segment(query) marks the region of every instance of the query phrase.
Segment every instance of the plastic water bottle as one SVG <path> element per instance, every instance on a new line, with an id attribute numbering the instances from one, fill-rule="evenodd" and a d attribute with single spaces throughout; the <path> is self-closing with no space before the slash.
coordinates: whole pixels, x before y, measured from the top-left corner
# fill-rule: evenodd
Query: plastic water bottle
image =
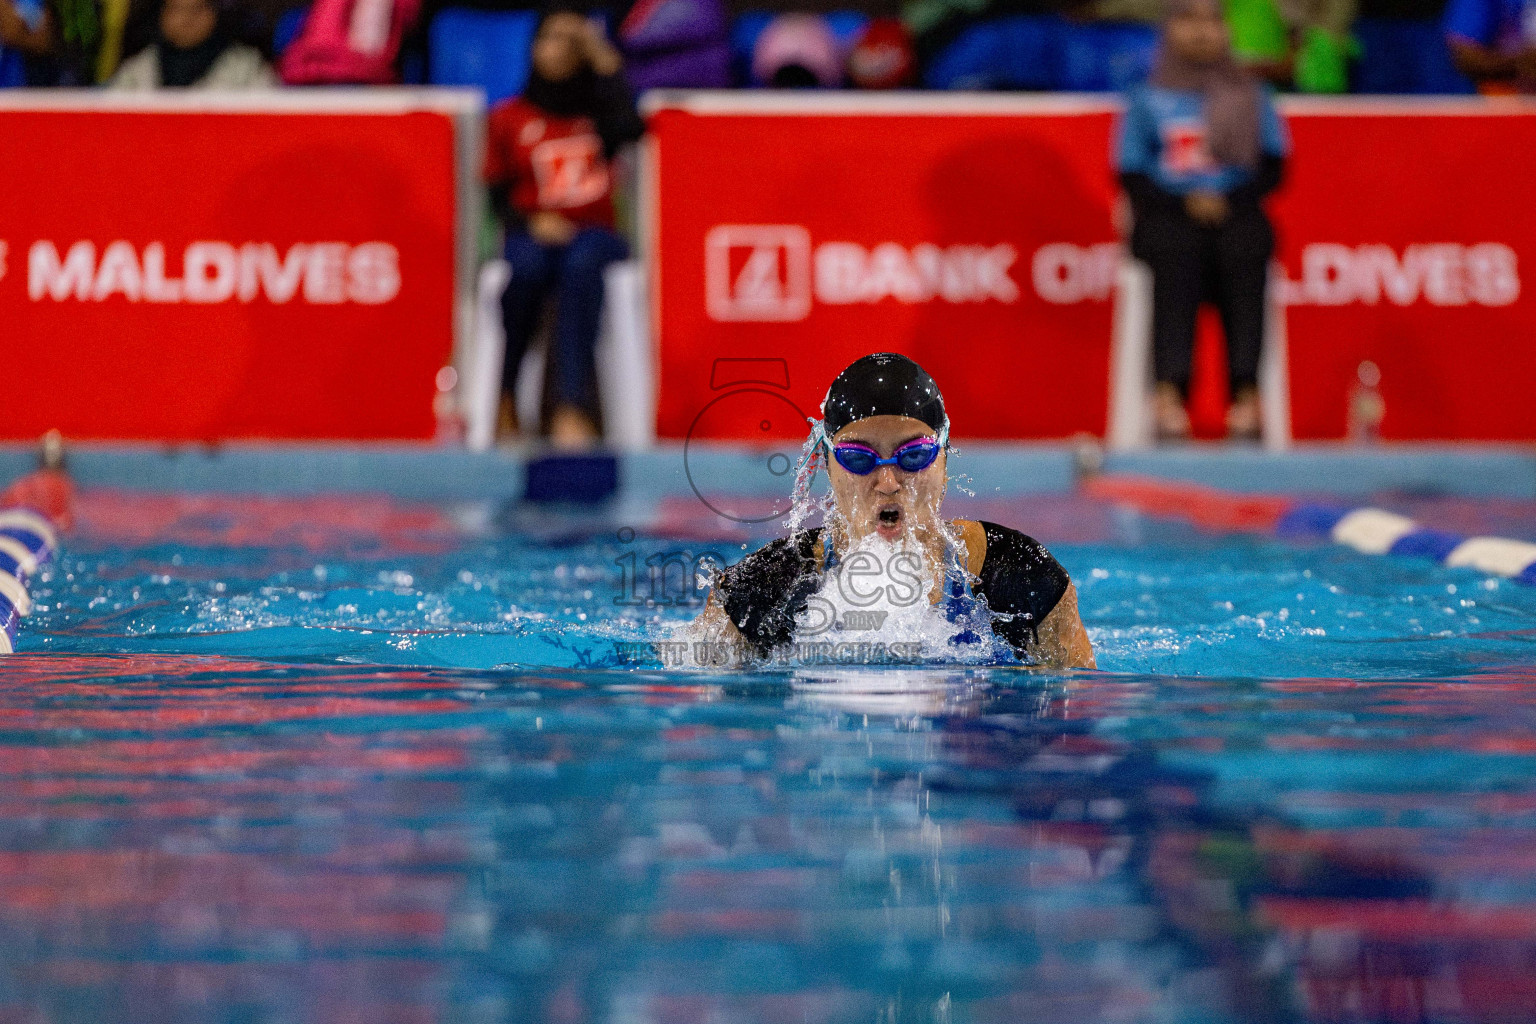
<path id="1" fill-rule="evenodd" d="M 1375 443 L 1380 440 L 1380 427 L 1385 415 L 1385 401 L 1379 389 L 1382 375 L 1377 364 L 1369 360 L 1361 362 L 1357 369 L 1357 385 L 1351 390 L 1348 408 L 1348 435 L 1353 442 L 1363 444 Z"/>

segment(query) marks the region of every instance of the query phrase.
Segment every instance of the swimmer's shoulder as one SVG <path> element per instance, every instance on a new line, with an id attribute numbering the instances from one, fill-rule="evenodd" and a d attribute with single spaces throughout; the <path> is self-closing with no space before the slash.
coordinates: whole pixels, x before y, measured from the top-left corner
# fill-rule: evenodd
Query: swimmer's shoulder
<path id="1" fill-rule="evenodd" d="M 1041 543 L 1020 531 L 987 521 L 954 520 L 954 525 L 966 548 L 966 567 L 995 610 L 1030 612 L 1037 622 L 1052 610 L 1072 583 L 1067 572 Z"/>
<path id="2" fill-rule="evenodd" d="M 1095 667 L 1091 642 L 1081 622 L 1071 580 L 1067 572 L 1042 544 L 1022 532 L 989 522 L 954 521 L 954 528 L 966 542 L 968 566 L 977 561 L 980 567 L 974 570 L 973 591 L 994 614 L 990 625 L 995 636 L 1008 644 L 1023 662 L 1064 667 Z"/>
<path id="3" fill-rule="evenodd" d="M 952 520 L 952 525 L 961 540 L 966 552 L 966 572 L 973 577 L 979 576 L 987 550 L 987 539 L 985 528 L 981 522 L 961 519 Z"/>

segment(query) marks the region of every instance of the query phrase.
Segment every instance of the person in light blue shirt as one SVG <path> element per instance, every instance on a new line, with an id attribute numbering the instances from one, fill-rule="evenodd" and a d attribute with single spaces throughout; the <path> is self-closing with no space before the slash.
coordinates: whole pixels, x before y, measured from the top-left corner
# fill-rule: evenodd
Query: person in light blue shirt
<path id="1" fill-rule="evenodd" d="M 1153 313 L 1156 425 L 1161 439 L 1181 439 L 1189 436 L 1187 402 L 1198 305 L 1213 301 L 1221 313 L 1228 351 L 1231 404 L 1228 415 L 1229 437 L 1256 440 L 1261 422 L 1256 376 L 1262 340 L 1268 267 L 1274 248 L 1273 230 L 1260 202 L 1279 184 L 1290 140 L 1269 91 L 1234 60 L 1219 0 L 1172 0 L 1157 61 L 1147 82 L 1130 91 L 1119 127 L 1116 158 L 1120 179 L 1134 212 L 1131 252 L 1152 267 L 1154 278 Z"/>
<path id="2" fill-rule="evenodd" d="M 1464 74 L 1478 82 L 1483 92 L 1536 92 L 1536 0 L 1449 0 L 1443 22 L 1453 59 Z"/>

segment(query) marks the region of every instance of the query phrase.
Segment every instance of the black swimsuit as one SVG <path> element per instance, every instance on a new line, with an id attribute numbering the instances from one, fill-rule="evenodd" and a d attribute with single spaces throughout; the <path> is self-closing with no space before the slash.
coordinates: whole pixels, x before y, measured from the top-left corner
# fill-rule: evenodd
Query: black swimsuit
<path id="1" fill-rule="evenodd" d="M 714 581 L 714 596 L 757 655 L 764 658 L 793 639 L 796 618 L 822 583 L 822 528 L 814 528 L 772 542 L 719 574 Z M 1036 627 L 1057 605 L 1071 582 L 1065 570 L 1041 544 L 1020 532 L 988 522 L 981 522 L 986 538 L 986 552 L 981 570 L 972 585 L 975 593 L 993 613 L 992 633 L 1008 644 L 1022 661 L 1027 657 L 1027 647 L 1036 640 Z"/>

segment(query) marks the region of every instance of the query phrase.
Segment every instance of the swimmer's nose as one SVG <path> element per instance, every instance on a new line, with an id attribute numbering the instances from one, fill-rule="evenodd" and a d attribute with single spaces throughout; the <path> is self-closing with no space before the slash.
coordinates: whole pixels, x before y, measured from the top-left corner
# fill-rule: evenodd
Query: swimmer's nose
<path id="1" fill-rule="evenodd" d="M 888 465 L 879 467 L 875 475 L 874 488 L 877 493 L 886 494 L 894 494 L 900 490 L 900 485 L 893 467 Z"/>

